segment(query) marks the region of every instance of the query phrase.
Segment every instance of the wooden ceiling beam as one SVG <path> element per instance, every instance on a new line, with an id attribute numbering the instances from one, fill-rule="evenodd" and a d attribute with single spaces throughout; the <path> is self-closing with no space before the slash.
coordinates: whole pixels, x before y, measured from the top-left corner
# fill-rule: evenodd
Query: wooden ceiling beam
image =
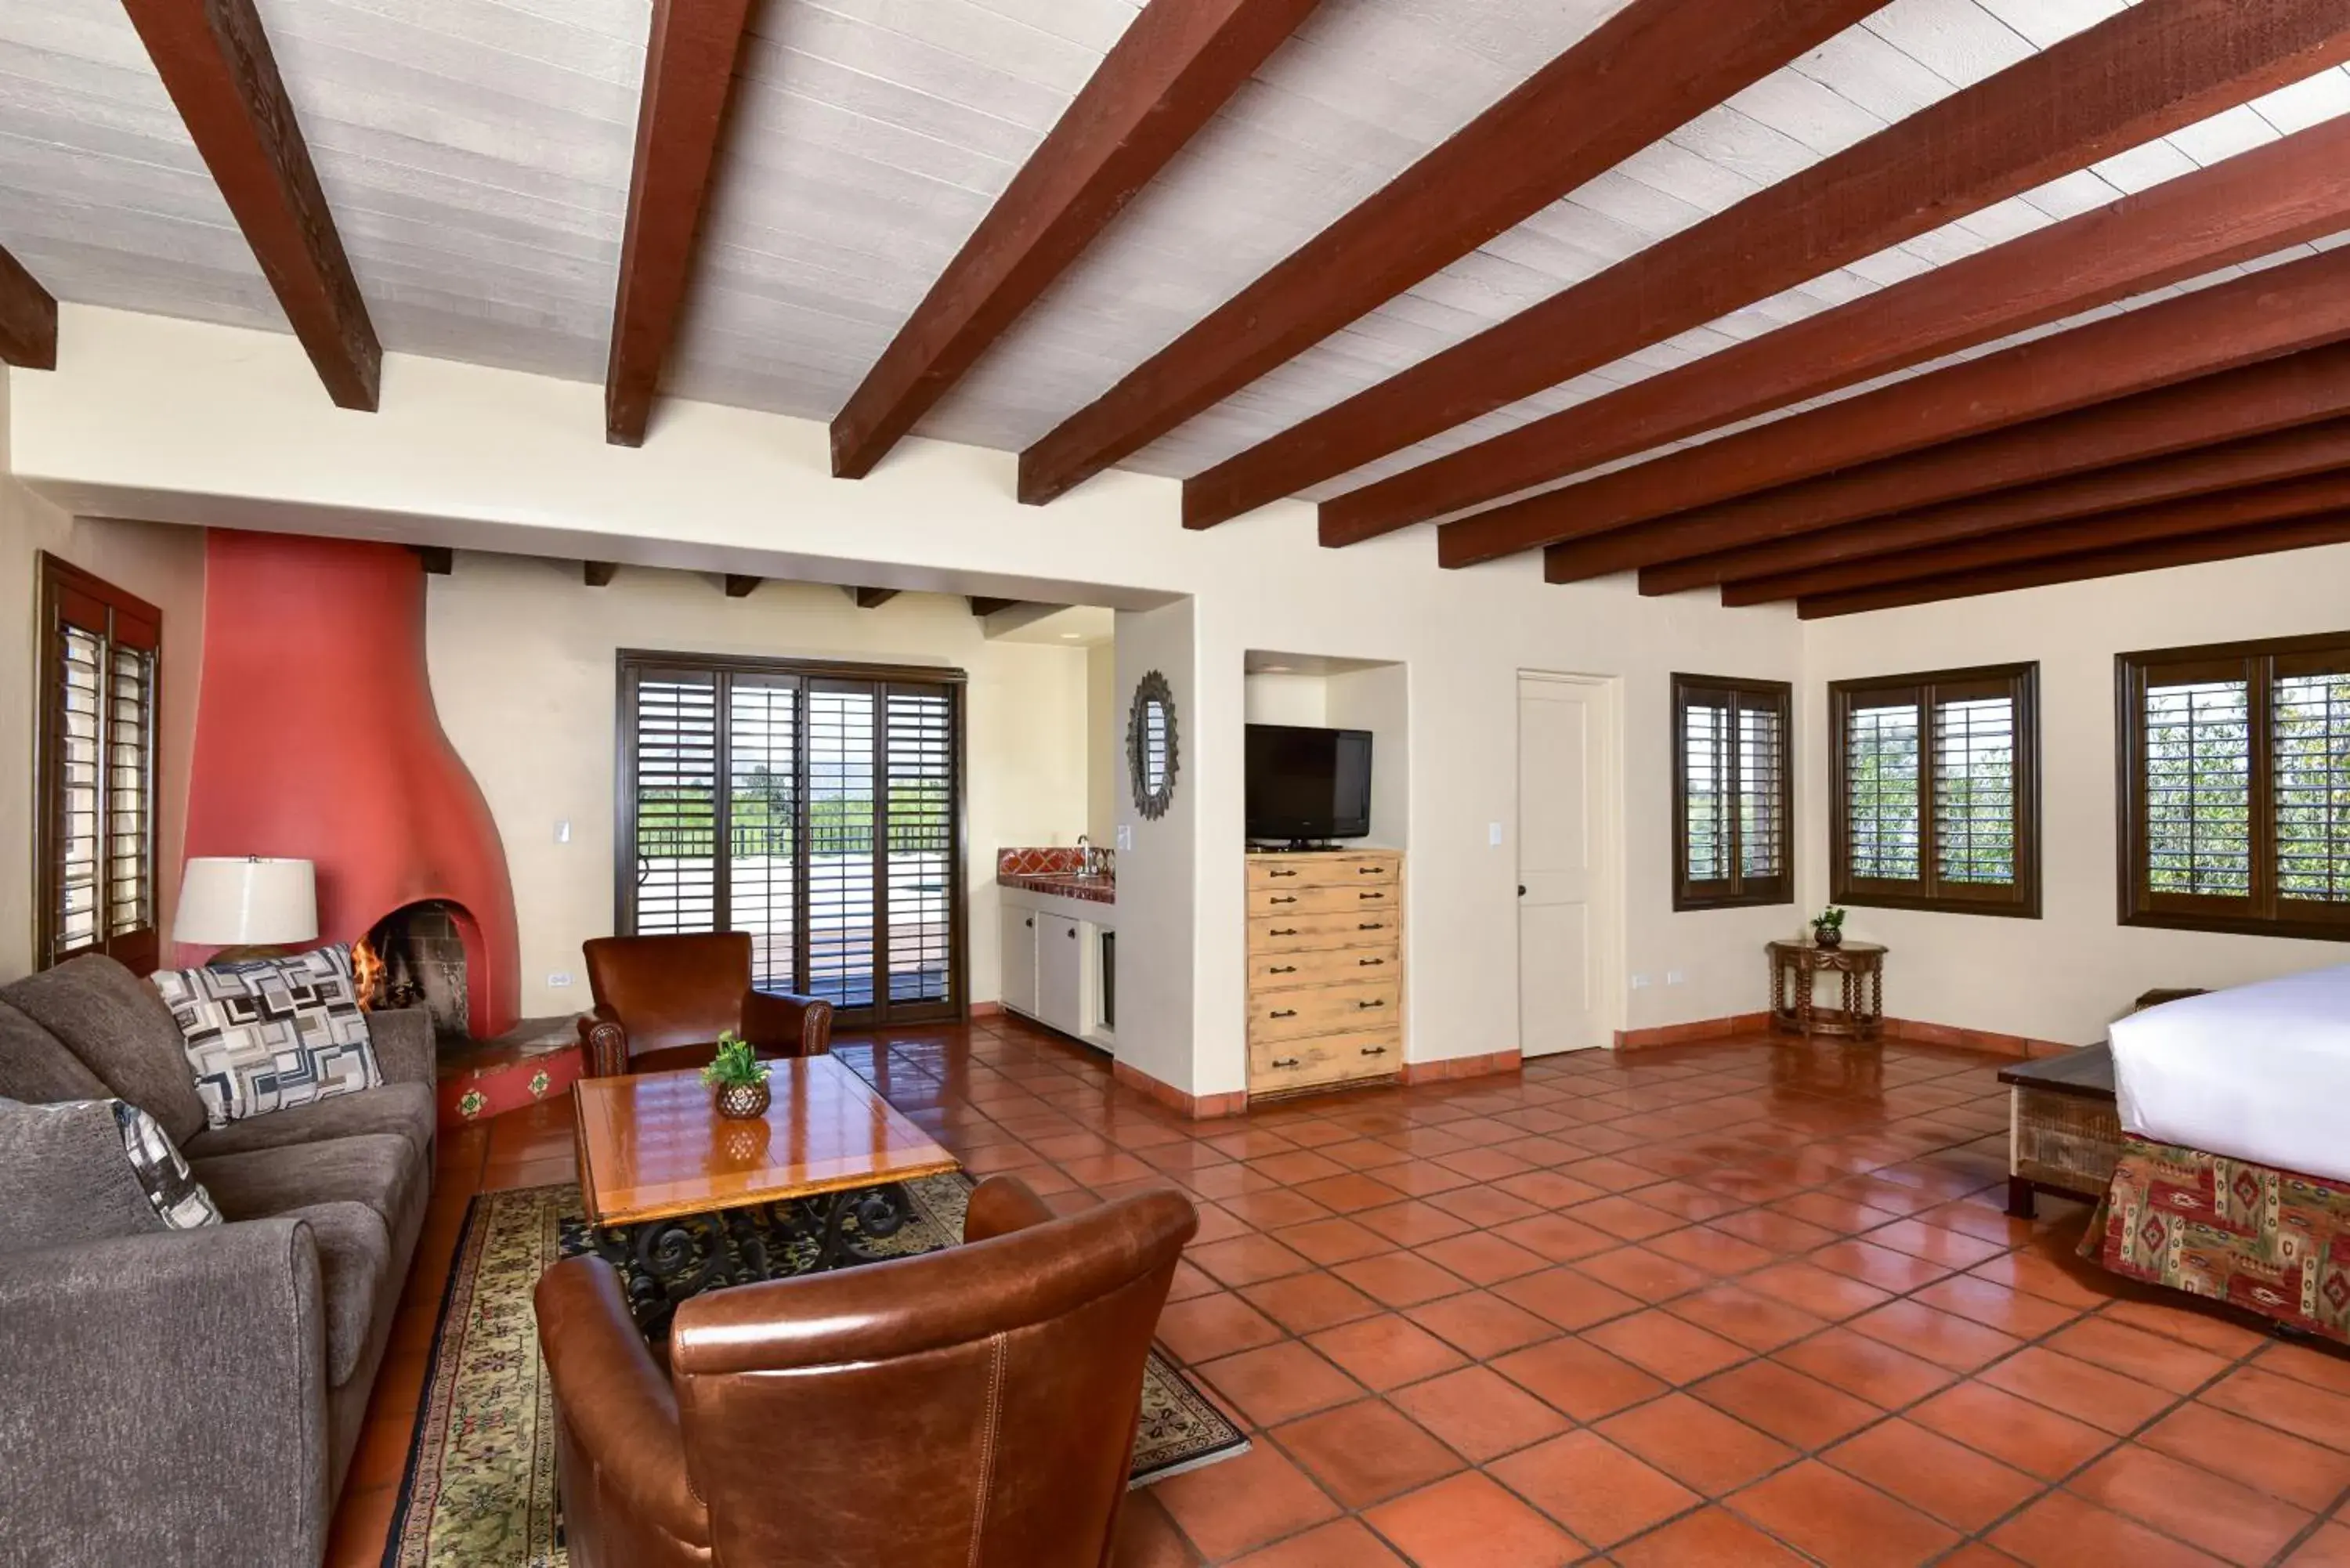
<path id="1" fill-rule="evenodd" d="M 2333 250 L 2107 318 L 1495 509 L 1479 540 L 1503 530 L 1516 537 L 1567 542 L 1611 534 L 1814 479 L 2205 378 L 2350 338 L 2350 250 Z M 1440 535 L 1440 561 L 1461 565 L 1464 548 L 1450 524 Z"/>
<path id="2" fill-rule="evenodd" d="M 1636 0 L 1378 192 L 1348 212 L 1022 454 L 1020 500 L 1042 504 L 1155 441 L 1363 316 L 1876 10 L 1881 0 L 1800 0 L 1761 6 L 1734 0 Z"/>
<path id="3" fill-rule="evenodd" d="M 858 607 L 867 609 L 878 608 L 898 596 L 899 590 L 867 587 L 858 587 L 851 590 Z"/>
<path id="4" fill-rule="evenodd" d="M 2350 227 L 2350 117 L 2343 117 L 1877 291 L 1321 504 L 1321 543 L 1344 545 L 1465 509 L 2257 257 Z M 1457 557 L 1485 560 L 1551 542 L 1512 530 L 1487 513 L 1450 524 Z"/>
<path id="5" fill-rule="evenodd" d="M 1639 573 L 1642 595 L 1666 595 L 1750 578 L 1806 571 L 1902 551 L 1928 548 L 2009 531 L 2225 493 L 2275 488 L 2280 483 L 2350 469 L 2350 420 L 2340 420 L 2087 473 L 1735 549 L 1645 567 Z"/>
<path id="6" fill-rule="evenodd" d="M 697 240 L 751 0 L 653 0 L 634 148 L 634 158 L 608 350 L 606 389 L 607 441 L 639 447 L 645 437 L 664 361 L 674 341 L 692 270 Z"/>
<path id="7" fill-rule="evenodd" d="M 1319 0 L 1149 0 L 919 306 L 830 425 L 833 472 L 837 477 L 863 478 L 1088 247 L 1312 11 Z"/>
<path id="8" fill-rule="evenodd" d="M 747 598 L 755 591 L 764 580 L 759 575 L 730 574 L 724 574 L 724 592 L 727 598 L 737 599 Z"/>
<path id="9" fill-rule="evenodd" d="M 613 581 L 618 570 L 618 563 L 589 560 L 582 563 L 584 586 L 594 588 L 605 587 Z"/>
<path id="10" fill-rule="evenodd" d="M 253 0 L 123 0 L 124 7 L 298 339 L 338 407 L 371 412 L 379 404 L 381 349 Z"/>
<path id="11" fill-rule="evenodd" d="M 1888 554 L 1799 572 L 1728 582 L 1721 587 L 1724 606 L 1740 607 L 1806 598 L 1975 570 L 2226 531 L 2329 514 L 2350 514 L 2350 472 L 2278 486 L 2201 497 L 2163 505 L 2098 515 L 1962 540 L 1926 549 Z"/>
<path id="12" fill-rule="evenodd" d="M 1564 583 L 1762 544 L 1857 522 L 2350 416 L 2350 346 L 2336 345 L 1982 435 L 1638 526 L 1551 545 L 1544 552 L 1546 581 Z"/>
<path id="13" fill-rule="evenodd" d="M 411 545 L 410 548 L 419 560 L 422 570 L 427 575 L 447 576 L 453 573 L 453 548 L 445 546 Z"/>
<path id="14" fill-rule="evenodd" d="M 1014 598 L 969 597 L 968 603 L 972 615 L 983 618 L 1024 602 Z"/>
<path id="15" fill-rule="evenodd" d="M 1187 525 L 1208 526 L 1327 480 L 2032 188 L 2350 58 L 2350 15 L 2337 0 L 2147 0 L 1930 107 L 1187 481 L 1183 496 Z"/>
<path id="16" fill-rule="evenodd" d="M 2099 551 L 1798 600 L 1799 618 L 1814 619 L 2258 556 L 2350 542 L 2350 513 L 2334 513 L 2314 518 Z"/>
<path id="17" fill-rule="evenodd" d="M 0 362 L 25 369 L 53 369 L 56 364 L 57 302 L 5 247 L 0 247 Z"/>

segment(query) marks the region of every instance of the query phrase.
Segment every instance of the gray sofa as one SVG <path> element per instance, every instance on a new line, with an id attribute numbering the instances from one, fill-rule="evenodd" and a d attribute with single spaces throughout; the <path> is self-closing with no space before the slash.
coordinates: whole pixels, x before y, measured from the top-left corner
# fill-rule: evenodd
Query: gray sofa
<path id="1" fill-rule="evenodd" d="M 317 1568 L 429 1206 L 434 1163 L 433 1037 L 422 1010 L 370 1015 L 382 1086 L 207 1129 L 172 1018 L 151 986 L 111 960 L 87 956 L 0 989 L 0 1099 L 37 1104 L 119 1097 L 154 1116 L 207 1188 L 227 1223 L 176 1232 L 121 1197 L 113 1166 L 129 1170 L 110 1116 L 0 1115 L 0 1563 Z"/>

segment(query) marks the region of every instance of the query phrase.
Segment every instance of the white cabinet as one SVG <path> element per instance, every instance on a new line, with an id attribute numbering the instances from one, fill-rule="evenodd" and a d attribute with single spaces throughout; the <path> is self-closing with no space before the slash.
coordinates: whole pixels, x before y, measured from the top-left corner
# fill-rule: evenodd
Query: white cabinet
<path id="1" fill-rule="evenodd" d="M 1082 1035 L 1086 1027 L 1083 1001 L 1083 947 L 1078 921 L 1058 915 L 1039 912 L 1035 918 L 1036 996 L 1034 1015 L 1051 1027 L 1074 1035 Z"/>
<path id="2" fill-rule="evenodd" d="M 1052 919 L 1026 907 L 1006 902 L 1002 910 L 1001 957 L 1001 1001 L 1003 1007 L 1029 1016 L 1038 1015 L 1038 935 L 1040 921 Z"/>

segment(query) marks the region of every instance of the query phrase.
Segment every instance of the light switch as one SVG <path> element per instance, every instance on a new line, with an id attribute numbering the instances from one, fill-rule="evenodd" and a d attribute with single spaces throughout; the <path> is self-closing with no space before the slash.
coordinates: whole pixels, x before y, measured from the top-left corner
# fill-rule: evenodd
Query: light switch
<path id="1" fill-rule="evenodd" d="M 546 983 L 551 988 L 567 988 L 573 984 L 573 975 L 567 971 L 555 971 L 548 974 Z"/>
<path id="2" fill-rule="evenodd" d="M 1672 970 L 1667 972 L 1666 981 L 1667 986 L 1676 986 L 1685 983 L 1686 980 L 1685 971 Z"/>
<path id="3" fill-rule="evenodd" d="M 1633 973 L 1630 981 L 1633 990 L 1648 989 L 1652 983 L 1652 977 L 1646 973 Z"/>
<path id="4" fill-rule="evenodd" d="M 554 827 L 554 840 L 559 844 L 568 844 L 571 840 L 571 823 L 566 819 L 556 821 Z"/>
<path id="5" fill-rule="evenodd" d="M 1489 824 L 1489 846 L 1501 846 L 1504 841 L 1504 831 L 1503 823 L 1496 821 Z"/>
<path id="6" fill-rule="evenodd" d="M 1115 835 L 1115 846 L 1119 852 L 1130 851 L 1133 846 L 1133 834 L 1132 824 L 1121 824 L 1117 826 Z"/>

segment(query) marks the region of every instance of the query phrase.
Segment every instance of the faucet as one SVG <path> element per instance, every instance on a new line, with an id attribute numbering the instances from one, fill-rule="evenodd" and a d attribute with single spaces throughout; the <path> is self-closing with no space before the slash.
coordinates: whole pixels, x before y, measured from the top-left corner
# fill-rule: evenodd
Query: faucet
<path id="1" fill-rule="evenodd" d="M 1091 876 L 1096 874 L 1097 860 L 1097 851 L 1092 847 L 1088 835 L 1079 834 L 1076 844 L 1080 855 L 1079 875 Z"/>

